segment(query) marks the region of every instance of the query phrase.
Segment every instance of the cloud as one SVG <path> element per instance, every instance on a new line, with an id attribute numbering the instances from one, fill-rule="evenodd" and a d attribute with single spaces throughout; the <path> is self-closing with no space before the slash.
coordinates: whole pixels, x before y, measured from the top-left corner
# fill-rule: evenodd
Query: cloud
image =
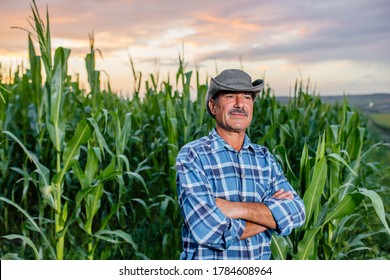
<path id="1" fill-rule="evenodd" d="M 186 57 L 191 62 L 207 66 L 216 61 L 223 64 L 236 63 L 240 57 L 245 65 L 270 65 L 288 68 L 292 65 L 296 68 L 313 64 L 312 69 L 318 69 L 315 64 L 328 66 L 327 62 L 350 61 L 357 65 L 379 65 L 388 73 L 390 58 L 387 49 L 390 44 L 390 22 L 388 18 L 390 7 L 387 0 L 368 0 L 342 1 L 276 0 L 272 1 L 258 0 L 207 0 L 190 1 L 168 0 L 114 0 L 108 1 L 98 0 L 36 0 L 37 4 L 44 18 L 47 3 L 49 11 L 51 31 L 54 47 L 61 45 L 72 49 L 72 56 L 83 57 L 89 52 L 89 34 L 94 34 L 96 48 L 100 50 L 107 61 L 114 63 L 115 59 L 125 59 L 127 64 L 128 51 L 136 61 L 153 65 L 175 65 L 183 43 Z M 27 43 L 27 33 L 9 27 L 14 26 L 30 28 L 27 19 L 32 15 L 28 1 L 2 0 L 0 4 L 1 13 L 0 22 L 0 51 L 4 54 L 26 53 Z M 384 78 L 378 77 L 385 85 Z"/>
<path id="2" fill-rule="evenodd" d="M 227 50 L 223 49 L 201 54 L 200 59 L 236 59 L 239 54 L 250 60 L 286 59 L 296 62 L 316 62 L 341 58 L 358 59 L 367 59 L 370 55 L 364 51 L 368 49 L 376 49 L 383 50 L 383 46 L 390 44 L 390 23 L 387 18 L 388 6 L 382 1 L 383 6 L 377 6 L 377 2 L 364 2 L 360 1 L 362 5 L 352 6 L 347 5 L 335 6 L 336 2 L 317 2 L 309 7 L 302 5 L 308 1 L 294 1 L 295 5 L 293 3 L 276 6 L 281 7 L 276 13 L 272 13 L 272 7 L 267 13 L 262 24 L 263 28 L 260 28 L 254 32 L 241 32 L 239 36 L 244 39 L 233 38 L 229 41 L 231 47 Z M 376 57 L 380 56 L 384 59 L 388 58 L 386 52 L 376 52 Z M 232 38 L 227 35 L 223 38 Z M 281 4 L 282 0 L 275 3 Z M 250 38 L 250 44 L 249 40 L 244 38 Z"/>

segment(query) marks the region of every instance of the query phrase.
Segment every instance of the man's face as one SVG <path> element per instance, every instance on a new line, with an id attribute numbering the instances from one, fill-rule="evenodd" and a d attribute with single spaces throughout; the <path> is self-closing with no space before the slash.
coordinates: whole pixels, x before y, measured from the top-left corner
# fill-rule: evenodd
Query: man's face
<path id="1" fill-rule="evenodd" d="M 221 92 L 215 100 L 211 99 L 209 103 L 210 110 L 215 116 L 216 122 L 218 127 L 228 131 L 245 132 L 246 128 L 250 125 L 252 119 L 253 111 L 253 105 L 254 101 L 251 93 L 231 92 Z"/>

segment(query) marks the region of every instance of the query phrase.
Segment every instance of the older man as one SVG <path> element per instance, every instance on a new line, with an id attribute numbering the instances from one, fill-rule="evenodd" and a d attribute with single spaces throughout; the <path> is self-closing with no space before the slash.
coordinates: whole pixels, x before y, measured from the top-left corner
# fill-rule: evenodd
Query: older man
<path id="1" fill-rule="evenodd" d="M 287 235 L 295 228 L 303 225 L 305 218 L 304 204 L 285 177 L 278 163 L 266 147 L 252 143 L 245 133 L 252 120 L 253 104 L 263 87 L 263 81 L 259 79 L 252 83 L 251 78 L 247 73 L 236 69 L 227 69 L 211 80 L 206 99 L 206 109 L 216 122 L 216 127 L 206 136 L 185 145 L 178 154 L 176 163 L 177 173 L 177 186 L 180 204 L 184 218 L 182 233 L 183 249 L 179 259 L 270 259 L 271 255 L 270 247 L 272 234 Z"/>

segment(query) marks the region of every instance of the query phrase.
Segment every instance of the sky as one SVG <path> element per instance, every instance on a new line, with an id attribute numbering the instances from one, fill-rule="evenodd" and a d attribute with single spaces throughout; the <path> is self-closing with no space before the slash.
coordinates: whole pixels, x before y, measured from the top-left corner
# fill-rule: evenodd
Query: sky
<path id="1" fill-rule="evenodd" d="M 239 68 L 250 74 L 253 80 L 260 78 L 271 88 L 276 96 L 290 95 L 296 81 L 310 82 L 308 87 L 317 94 L 328 95 L 378 93 L 390 93 L 390 0 L 384 0 L 271 0 L 198 0 L 194 1 L 170 0 L 36 0 L 41 16 L 44 17 L 48 7 L 53 50 L 59 46 L 71 49 L 68 71 L 70 75 L 80 75 L 84 88 L 88 86 L 85 81 L 86 74 L 85 57 L 89 50 L 89 36 L 93 34 L 95 48 L 99 50 L 97 58 L 97 69 L 102 71 L 102 81 L 109 81 L 112 89 L 125 96 L 132 95 L 134 81 L 130 63 L 131 57 L 137 72 L 142 72 L 144 79 L 152 73 L 160 82 L 169 80 L 174 84 L 179 57 L 184 57 L 187 71 L 199 72 L 201 83 L 207 83 L 210 78 L 227 68 Z M 32 15 L 30 0 L 0 0 L 0 60 L 2 72 L 27 64 L 27 32 L 13 26 L 31 30 L 28 20 Z"/>

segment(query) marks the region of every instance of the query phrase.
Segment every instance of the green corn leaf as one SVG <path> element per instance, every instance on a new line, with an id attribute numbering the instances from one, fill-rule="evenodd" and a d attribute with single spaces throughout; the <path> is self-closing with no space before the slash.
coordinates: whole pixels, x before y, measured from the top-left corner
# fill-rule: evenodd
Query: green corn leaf
<path id="1" fill-rule="evenodd" d="M 61 214 L 59 218 L 59 222 L 58 223 L 62 229 L 64 227 L 67 221 L 68 215 L 68 206 L 69 202 L 67 200 L 64 204 L 64 205 L 61 210 Z M 62 237 L 66 232 L 66 230 L 59 233 L 57 231 L 57 237 Z"/>
<path id="2" fill-rule="evenodd" d="M 34 253 L 36 261 L 37 260 L 41 259 L 39 255 L 38 251 L 36 247 L 30 238 L 26 237 L 26 236 L 14 234 L 12 234 L 3 236 L 5 238 L 9 240 L 20 239 L 32 248 L 32 249 Z"/>
<path id="3" fill-rule="evenodd" d="M 302 152 L 300 163 L 300 180 L 299 184 L 300 188 L 300 194 L 302 195 L 307 191 L 305 190 L 309 187 L 310 181 L 310 169 L 311 169 L 309 153 L 307 146 L 305 142 Z"/>
<path id="4" fill-rule="evenodd" d="M 104 151 L 108 151 L 111 156 L 115 156 L 114 155 L 110 150 L 105 140 L 95 119 L 93 118 L 88 118 L 86 119 L 89 123 L 94 129 L 95 135 L 101 151 L 104 157 Z"/>
<path id="5" fill-rule="evenodd" d="M 340 126 L 338 125 L 331 125 L 330 124 L 328 132 L 329 131 L 328 135 L 332 135 L 331 136 L 329 140 L 331 141 L 329 142 L 335 144 L 339 143 L 339 134 Z"/>
<path id="6" fill-rule="evenodd" d="M 131 200 L 139 203 L 144 208 L 146 215 L 149 219 L 150 220 L 151 220 L 151 216 L 149 207 L 148 206 L 145 202 L 145 201 L 139 198 L 133 198 L 135 199 L 131 199 Z"/>
<path id="7" fill-rule="evenodd" d="M 263 145 L 264 145 L 265 141 L 269 140 L 271 137 L 272 139 L 275 132 L 278 127 L 278 125 L 276 124 L 272 124 L 271 126 L 267 127 L 266 132 L 261 138 L 262 139 L 258 140 L 258 144 Z"/>
<path id="8" fill-rule="evenodd" d="M 334 209 L 329 211 L 324 223 L 325 224 L 335 219 L 338 219 L 348 215 L 355 211 L 356 209 L 360 204 L 363 198 L 363 195 L 359 193 L 355 193 L 353 194 L 349 194 L 344 197 L 337 205 Z"/>
<path id="9" fill-rule="evenodd" d="M 293 259 L 296 260 L 311 260 L 316 259 L 316 252 L 318 245 L 318 233 L 322 227 L 314 227 L 316 228 L 311 228 L 305 231 L 305 233 L 303 239 L 299 242 L 298 246 L 298 250 L 297 254 L 294 255 Z"/>
<path id="10" fill-rule="evenodd" d="M 277 145 L 273 150 L 275 154 L 280 154 L 284 163 L 287 165 L 287 174 L 290 180 L 298 181 L 298 180 L 292 170 L 288 157 L 286 149 L 283 145 Z"/>
<path id="11" fill-rule="evenodd" d="M 40 77 L 41 72 L 37 72 L 37 70 L 40 70 L 40 62 L 41 64 L 40 57 L 38 56 L 36 56 L 36 54 L 33 43 L 31 37 L 31 36 L 29 33 L 28 40 L 29 59 L 31 70 L 31 74 L 32 82 L 34 89 L 37 85 L 41 85 L 42 81 L 41 80 L 37 80 L 37 77 Z"/>
<path id="12" fill-rule="evenodd" d="M 115 204 L 111 206 L 109 214 L 105 216 L 102 220 L 101 227 L 100 225 L 100 230 L 104 230 L 107 226 L 108 223 L 114 215 L 118 210 L 120 206 L 117 202 L 116 204 Z"/>
<path id="13" fill-rule="evenodd" d="M 144 180 L 138 173 L 132 172 L 123 172 L 126 174 L 137 179 L 139 181 L 140 181 L 145 190 L 145 193 L 146 191 L 147 195 L 149 195 L 149 191 Z"/>
<path id="14" fill-rule="evenodd" d="M 23 144 L 12 132 L 8 131 L 3 131 L 3 133 L 7 135 L 13 139 L 24 151 L 28 157 L 34 164 L 37 168 L 36 171 L 39 175 L 39 185 L 40 191 L 44 199 L 51 207 L 55 208 L 55 204 L 53 194 L 53 190 L 52 185 L 50 179 L 50 172 L 48 168 L 41 164 L 36 156 L 26 148 Z"/>
<path id="15" fill-rule="evenodd" d="M 2 96 L 2 92 L 8 93 L 12 93 L 10 91 L 6 89 L 3 85 L 0 84 L 0 98 L 5 105 L 6 103 L 6 102 L 3 95 Z"/>
<path id="16" fill-rule="evenodd" d="M 84 226 L 88 233 L 92 233 L 92 226 L 93 220 L 95 216 L 100 208 L 101 203 L 101 199 L 103 192 L 103 184 L 99 184 L 96 186 L 92 187 L 93 191 L 92 191 L 85 197 L 86 205 L 86 210 L 87 220 Z"/>
<path id="17" fill-rule="evenodd" d="M 73 172 L 79 181 L 82 189 L 84 189 L 88 187 L 89 185 L 87 181 L 87 179 L 84 172 L 81 168 L 78 162 L 76 162 L 72 167 Z"/>
<path id="18" fill-rule="evenodd" d="M 133 240 L 131 235 L 121 230 L 109 231 L 111 230 L 101 230 L 93 235 L 93 236 L 111 243 L 121 243 L 121 241 L 117 239 L 120 238 L 131 245 L 135 251 L 138 251 L 138 247 L 136 243 Z"/>
<path id="19" fill-rule="evenodd" d="M 370 190 L 363 188 L 359 188 L 359 192 L 365 196 L 371 199 L 372 204 L 377 215 L 380 220 L 388 233 L 390 234 L 390 231 L 389 226 L 386 219 L 386 214 L 382 199 L 381 198 L 378 193 L 372 190 Z"/>
<path id="20" fill-rule="evenodd" d="M 292 135 L 289 127 L 287 126 L 289 125 L 281 124 L 279 126 L 283 132 L 289 136 L 290 137 L 292 137 Z"/>
<path id="21" fill-rule="evenodd" d="M 95 177 L 99 167 L 98 165 L 99 163 L 97 154 L 100 153 L 100 150 L 93 147 L 89 147 L 88 149 L 87 156 L 87 162 L 85 168 L 85 177 L 87 186 L 91 186 Z"/>
<path id="22" fill-rule="evenodd" d="M 326 158 L 322 157 L 314 166 L 314 170 L 309 187 L 306 191 L 303 198 L 305 206 L 306 212 L 306 219 L 305 228 L 308 228 L 310 222 L 312 217 L 314 216 L 314 222 L 315 222 L 318 209 L 320 208 L 320 202 L 321 196 L 323 192 L 326 180 L 327 172 L 327 165 Z"/>
<path id="23" fill-rule="evenodd" d="M 358 176 L 356 173 L 348 164 L 339 154 L 334 153 L 326 155 L 327 158 L 332 161 L 336 163 L 342 163 L 355 177 L 359 177 Z"/>
<path id="24" fill-rule="evenodd" d="M 62 151 L 64 145 L 65 131 L 65 125 L 62 114 L 65 95 L 64 92 L 64 81 L 66 77 L 67 69 L 67 61 L 70 55 L 70 50 L 61 47 L 56 49 L 54 60 L 54 73 L 51 78 L 50 85 L 50 116 L 48 124 L 47 124 L 50 137 L 55 147 L 58 152 Z"/>
<path id="25" fill-rule="evenodd" d="M 128 142 L 131 131 L 131 115 L 132 114 L 128 113 L 125 116 L 125 120 L 122 129 L 120 130 L 121 132 L 116 136 L 117 138 L 118 143 L 117 146 L 117 153 L 123 153 L 126 147 L 126 143 Z"/>
<path id="26" fill-rule="evenodd" d="M 44 242 L 43 243 L 50 249 L 51 257 L 51 258 L 56 259 L 56 254 L 47 238 L 47 237 L 44 232 L 36 223 L 33 218 L 29 215 L 30 214 L 19 206 L 19 205 L 8 199 L 0 196 L 0 201 L 2 201 L 14 207 L 18 210 L 28 219 L 34 230 L 40 234 L 41 235 Z"/>
<path id="27" fill-rule="evenodd" d="M 109 181 L 114 179 L 118 176 L 122 174 L 123 172 L 116 169 L 116 159 L 114 156 L 111 161 L 103 171 L 99 174 L 98 179 L 102 182 Z"/>
<path id="28" fill-rule="evenodd" d="M 317 148 L 316 157 L 316 162 L 317 162 L 322 159 L 325 155 L 325 133 L 324 131 L 324 135 L 322 138 L 320 135 Z"/>
<path id="29" fill-rule="evenodd" d="M 369 238 L 379 233 L 385 233 L 387 232 L 386 229 L 382 229 L 382 230 L 366 233 L 359 234 L 352 239 L 353 240 L 348 241 L 350 247 L 356 247 L 364 244 L 361 240 Z"/>
<path id="30" fill-rule="evenodd" d="M 286 240 L 283 236 L 272 235 L 272 239 L 271 246 L 272 255 L 273 259 L 278 260 L 285 260 L 287 259 L 287 255 L 289 248 L 288 242 Z"/>
<path id="31" fill-rule="evenodd" d="M 126 155 L 121 154 L 119 155 L 118 156 L 118 160 L 119 158 L 118 162 L 122 161 L 123 163 L 124 161 L 125 167 L 126 165 L 125 171 L 130 172 L 130 165 L 128 157 L 124 156 Z"/>
<path id="32" fill-rule="evenodd" d="M 77 192 L 76 199 L 76 209 L 80 206 L 82 201 L 84 200 L 86 196 L 92 192 L 93 192 L 93 188 L 92 187 L 88 187 L 83 189 L 82 189 Z"/>
<path id="33" fill-rule="evenodd" d="M 57 174 L 53 177 L 53 182 L 59 184 L 62 180 L 65 174 L 69 169 L 72 165 L 78 161 L 80 151 L 80 147 L 88 141 L 91 136 L 93 132 L 93 128 L 88 121 L 84 119 L 78 124 L 75 132 L 73 138 L 69 141 L 64 150 L 63 155 L 63 166 L 61 172 Z"/>

